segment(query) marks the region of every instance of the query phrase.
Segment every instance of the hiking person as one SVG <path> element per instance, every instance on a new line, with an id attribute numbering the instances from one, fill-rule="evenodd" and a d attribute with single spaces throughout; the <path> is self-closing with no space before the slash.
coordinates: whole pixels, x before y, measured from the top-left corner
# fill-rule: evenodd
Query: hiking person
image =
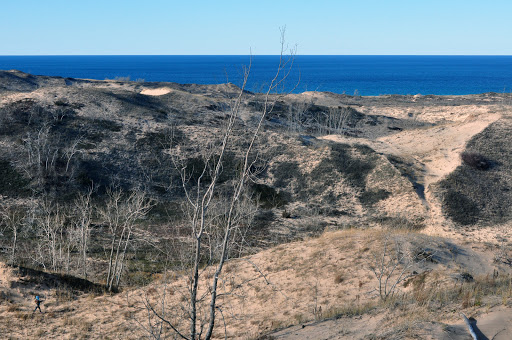
<path id="1" fill-rule="evenodd" d="M 42 311 L 40 307 L 41 302 L 42 302 L 39 296 L 36 296 L 35 300 L 36 306 L 33 312 L 35 312 L 38 308 L 40 312 L 41 314 L 42 312 Z"/>

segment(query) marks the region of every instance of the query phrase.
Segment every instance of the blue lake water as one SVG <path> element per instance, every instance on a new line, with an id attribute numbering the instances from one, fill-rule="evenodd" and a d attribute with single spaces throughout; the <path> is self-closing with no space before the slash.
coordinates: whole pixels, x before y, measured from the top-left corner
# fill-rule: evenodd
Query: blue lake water
<path id="1" fill-rule="evenodd" d="M 306 56 L 300 55 L 295 58 L 294 67 L 286 86 L 279 90 L 290 90 L 301 79 L 294 92 L 313 90 L 352 94 L 356 91 L 361 95 L 398 94 L 427 94 L 450 95 L 472 94 L 488 92 L 512 92 L 512 56 Z M 239 85 L 242 78 L 242 65 L 249 65 L 249 56 L 0 56 L 0 69 L 4 70 L 15 69 L 38 75 L 96 79 L 113 79 L 117 77 L 128 77 L 132 80 L 143 79 L 147 81 L 164 81 L 182 83 L 217 84 L 229 81 Z M 260 92 L 274 75 L 279 56 L 253 56 L 251 74 L 247 89 Z"/>

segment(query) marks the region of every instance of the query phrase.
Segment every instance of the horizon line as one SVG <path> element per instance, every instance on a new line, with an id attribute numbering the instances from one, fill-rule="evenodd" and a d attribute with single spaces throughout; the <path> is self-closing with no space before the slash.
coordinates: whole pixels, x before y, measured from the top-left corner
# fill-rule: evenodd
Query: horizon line
<path id="1" fill-rule="evenodd" d="M 246 57 L 269 56 L 281 56 L 278 54 L 5 54 L 7 55 L 0 54 L 0 57 L 48 57 L 53 56 L 53 57 L 94 56 L 100 56 L 104 57 L 111 56 L 183 56 L 242 56 Z M 472 57 L 483 56 L 510 57 L 512 54 L 294 54 L 294 56 L 468 56 Z M 288 56 L 290 54 L 284 54 Z"/>

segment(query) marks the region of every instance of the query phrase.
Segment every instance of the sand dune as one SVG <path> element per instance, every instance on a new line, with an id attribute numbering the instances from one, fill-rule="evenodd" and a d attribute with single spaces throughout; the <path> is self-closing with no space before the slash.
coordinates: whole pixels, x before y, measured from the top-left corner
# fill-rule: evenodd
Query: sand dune
<path id="1" fill-rule="evenodd" d="M 164 88 L 150 89 L 145 89 L 140 92 L 140 93 L 144 95 L 155 96 L 159 96 L 167 94 L 171 92 L 171 89 L 166 87 L 162 87 Z"/>
<path id="2" fill-rule="evenodd" d="M 479 181 L 492 188 L 481 197 L 504 203 L 495 191 L 512 192 L 512 184 L 502 179 L 512 174 L 512 166 L 503 166 L 512 154 L 508 139 L 512 128 L 502 94 L 485 94 L 469 96 L 403 96 L 355 97 L 330 93 L 308 92 L 279 99 L 261 135 L 262 174 L 256 182 L 270 191 L 269 207 L 256 207 L 261 216 L 247 242 L 246 257 L 229 259 L 221 278 L 223 294 L 218 300 L 224 314 L 218 318 L 216 338 L 224 338 L 223 320 L 230 339 L 254 339 L 266 334 L 279 339 L 354 339 L 379 338 L 464 339 L 469 335 L 459 314 L 460 310 L 476 320 L 481 334 L 490 339 L 512 339 L 510 267 L 504 259 L 512 258 L 511 217 L 502 224 L 458 225 L 446 211 L 439 182 L 462 169 L 469 169 L 458 183 L 476 174 L 500 185 Z M 176 137 L 177 148 L 207 146 L 212 136 L 222 130 L 223 122 L 237 88 L 232 85 L 208 85 L 72 80 L 21 77 L 15 85 L 10 79 L 0 89 L 1 122 L 4 172 L 11 175 L 22 168 L 18 161 L 23 157 L 22 143 L 31 132 L 40 132 L 49 118 L 52 122 L 56 146 L 82 135 L 76 165 L 81 185 L 89 183 L 83 175 L 93 173 L 100 183 L 117 171 L 127 187 L 143 178 L 148 180 L 148 190 L 166 206 L 171 204 L 168 186 L 171 165 L 167 152 Z M 127 281 L 121 294 L 98 294 L 86 289 L 63 288 L 62 276 L 45 273 L 42 265 L 26 257 L 27 263 L 42 270 L 29 275 L 16 268 L 0 265 L 0 328 L 11 338 L 140 338 L 148 335 L 147 326 L 157 323 L 145 309 L 145 297 L 158 306 L 165 291 L 167 312 L 181 318 L 185 329 L 189 281 L 182 271 L 168 272 L 155 265 L 162 259 L 148 249 L 129 255 L 133 262 L 125 268 L 140 281 Z M 417 261 L 409 267 L 410 280 L 399 285 L 399 294 L 387 303 L 379 300 L 372 262 L 382 251 L 385 240 L 398 240 L 408 254 L 431 253 L 432 261 Z M 477 150 L 502 164 L 486 172 L 461 165 L 460 153 L 478 138 L 488 147 Z M 236 138 L 241 142 L 244 133 L 252 128 L 261 108 L 262 94 L 247 93 Z M 145 224 L 153 237 L 163 244 L 170 238 L 168 228 L 178 222 L 159 213 Z M 97 283 L 104 282 L 104 243 L 97 243 L 90 254 L 96 271 L 87 278 Z M 343 129 L 320 125 L 331 112 L 350 112 Z M 0 203 L 13 204 L 20 188 L 5 181 Z M 45 296 L 44 314 L 32 314 L 34 294 Z M 32 238 L 26 238 L 20 251 L 36 249 Z M 199 153 L 191 149 L 182 157 L 196 160 Z M 222 172 L 228 175 L 238 164 L 234 161 Z M 296 122 L 288 115 L 305 108 Z M 205 267 L 202 278 L 213 276 L 211 267 Z M 9 251 L 10 242 L 7 236 L 2 249 Z M 82 276 L 72 264 L 70 274 Z M 65 182 L 73 190 L 73 178 Z M 202 292 L 209 290 L 202 280 Z"/>

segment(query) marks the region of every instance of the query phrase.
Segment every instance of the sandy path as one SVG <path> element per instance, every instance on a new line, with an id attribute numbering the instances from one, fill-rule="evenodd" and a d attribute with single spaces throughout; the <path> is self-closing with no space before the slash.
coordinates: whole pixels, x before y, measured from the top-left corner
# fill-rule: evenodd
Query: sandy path
<path id="1" fill-rule="evenodd" d="M 423 231 L 427 234 L 452 237 L 455 235 L 444 227 L 447 223 L 442 212 L 441 202 L 435 197 L 430 185 L 439 181 L 457 168 L 461 164 L 460 155 L 469 140 L 475 135 L 483 131 L 487 126 L 500 118 L 500 114 L 488 114 L 475 117 L 468 117 L 464 122 L 450 122 L 426 129 L 411 130 L 405 131 L 389 136 L 378 138 L 377 150 L 384 153 L 393 154 L 414 162 L 417 166 L 423 170 L 421 174 L 416 174 L 417 183 L 423 186 L 425 199 L 428 209 L 428 218 L 426 222 L 427 228 Z"/>
<path id="2" fill-rule="evenodd" d="M 443 121 L 432 127 L 402 131 L 392 135 L 379 138 L 373 141 L 363 140 L 337 135 L 332 135 L 321 137 L 324 139 L 342 143 L 359 143 L 368 145 L 379 153 L 397 156 L 413 164 L 416 170 L 411 168 L 411 175 L 416 181 L 417 187 L 424 188 L 423 192 L 418 193 L 423 200 L 428 212 L 426 223 L 427 227 L 423 232 L 427 234 L 448 237 L 460 235 L 445 228 L 448 223 L 443 215 L 441 204 L 431 190 L 430 185 L 436 183 L 455 170 L 461 164 L 460 155 L 469 140 L 475 135 L 481 132 L 488 126 L 500 118 L 500 114 L 492 113 L 470 114 L 466 114 L 465 120 Z M 401 208 L 397 205 L 397 214 Z"/>
<path id="3" fill-rule="evenodd" d="M 403 131 L 393 135 L 379 138 L 377 140 L 377 145 L 378 151 L 399 156 L 405 158 L 414 160 L 424 168 L 424 174 L 422 184 L 426 187 L 430 184 L 438 181 L 453 171 L 460 163 L 460 152 L 462 152 L 467 142 L 475 135 L 484 130 L 487 126 L 501 117 L 499 114 L 490 114 L 477 117 L 471 117 L 462 122 L 451 122 L 429 128 Z"/>

